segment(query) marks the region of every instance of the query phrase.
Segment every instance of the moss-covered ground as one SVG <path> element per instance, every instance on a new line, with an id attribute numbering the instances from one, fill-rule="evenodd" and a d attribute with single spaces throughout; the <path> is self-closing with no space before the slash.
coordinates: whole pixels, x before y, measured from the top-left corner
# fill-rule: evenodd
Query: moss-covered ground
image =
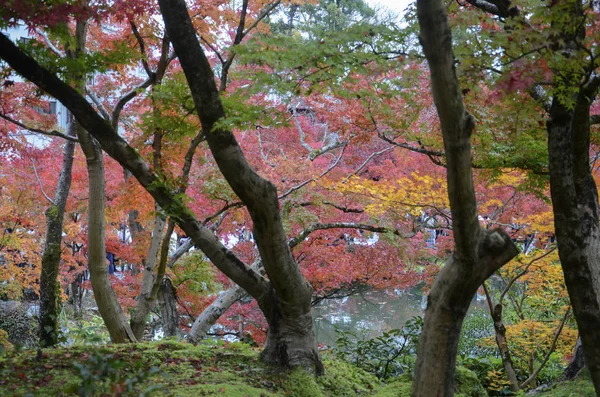
<path id="1" fill-rule="evenodd" d="M 78 346 L 66 348 L 9 352 L 0 358 L 0 396 L 149 396 L 212 396 L 251 397 L 296 396 L 300 397 L 353 396 L 403 397 L 410 395 L 410 380 L 401 378 L 389 384 L 384 384 L 375 377 L 349 364 L 336 360 L 324 359 L 326 375 L 317 378 L 301 370 L 285 373 L 277 372 L 266 366 L 259 360 L 258 351 L 239 343 L 208 343 L 195 346 L 175 341 L 122 345 Z M 474 373 L 460 367 L 457 373 L 457 396 L 486 396 Z M 585 379 L 561 389 L 562 385 L 557 386 L 547 397 L 594 395 L 590 380 Z M 581 387 L 582 393 L 578 393 L 572 386 Z"/>

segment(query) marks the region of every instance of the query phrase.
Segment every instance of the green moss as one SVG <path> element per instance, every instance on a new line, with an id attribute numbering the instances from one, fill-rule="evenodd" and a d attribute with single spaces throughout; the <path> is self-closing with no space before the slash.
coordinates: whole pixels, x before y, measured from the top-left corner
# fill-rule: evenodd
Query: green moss
<path id="1" fill-rule="evenodd" d="M 8 353 L 0 359 L 0 396 L 76 396 L 82 383 L 82 372 L 73 365 L 77 363 L 93 373 L 94 368 L 109 367 L 111 379 L 100 376 L 92 380 L 91 390 L 107 390 L 114 385 L 113 378 L 117 380 L 117 385 L 127 386 L 127 382 L 134 383 L 135 393 L 126 394 L 137 395 L 151 387 L 158 386 L 161 390 L 153 392 L 152 396 L 203 396 L 222 395 L 236 397 L 290 397 L 345 397 L 349 396 L 410 397 L 411 385 L 410 378 L 406 376 L 396 378 L 394 382 L 384 385 L 373 376 L 347 363 L 330 359 L 324 360 L 325 375 L 317 378 L 301 369 L 286 373 L 277 372 L 260 361 L 258 351 L 244 344 L 203 343 L 196 346 L 176 341 L 165 341 L 160 343 L 146 343 L 119 345 L 75 346 L 69 348 L 45 349 L 39 361 L 35 350 Z M 593 396 L 594 392 L 589 377 L 558 385 L 549 392 L 541 393 L 541 397 Z M 457 395 L 468 397 L 486 395 L 472 372 L 460 367 L 457 371 Z M 115 395 L 108 392 L 104 395 Z"/>
<path id="2" fill-rule="evenodd" d="M 395 381 L 388 384 L 376 392 L 375 397 L 410 397 L 411 393 L 412 383 L 408 381 L 401 380 L 403 381 Z"/>
<path id="3" fill-rule="evenodd" d="M 572 381 L 562 382 L 552 385 L 549 389 L 535 393 L 534 396 L 545 397 L 592 397 L 596 396 L 592 382 L 588 371 L 583 371 L 585 372 Z"/>
<path id="4" fill-rule="evenodd" d="M 456 396 L 473 397 L 487 397 L 488 395 L 486 390 L 481 384 L 476 374 L 472 371 L 466 368 L 460 366 L 456 368 L 455 385 L 457 392 Z"/>
<path id="5" fill-rule="evenodd" d="M 349 363 L 338 360 L 324 360 L 325 374 L 316 380 L 323 387 L 326 395 L 339 396 L 365 395 L 380 387 L 382 383 L 373 375 L 364 371 Z"/>
<path id="6" fill-rule="evenodd" d="M 284 388 L 289 392 L 291 396 L 298 397 L 324 397 L 321 386 L 318 384 L 314 375 L 307 372 L 301 368 L 297 368 L 288 375 L 284 382 Z"/>

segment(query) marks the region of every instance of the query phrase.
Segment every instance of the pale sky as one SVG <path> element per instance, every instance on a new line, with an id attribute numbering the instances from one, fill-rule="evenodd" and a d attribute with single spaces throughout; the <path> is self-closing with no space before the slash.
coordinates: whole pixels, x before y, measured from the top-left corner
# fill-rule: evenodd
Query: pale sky
<path id="1" fill-rule="evenodd" d="M 374 5 L 381 5 L 385 7 L 395 11 L 400 12 L 406 8 L 408 4 L 409 4 L 414 0 L 367 0 L 367 4 L 368 3 L 373 6 Z"/>

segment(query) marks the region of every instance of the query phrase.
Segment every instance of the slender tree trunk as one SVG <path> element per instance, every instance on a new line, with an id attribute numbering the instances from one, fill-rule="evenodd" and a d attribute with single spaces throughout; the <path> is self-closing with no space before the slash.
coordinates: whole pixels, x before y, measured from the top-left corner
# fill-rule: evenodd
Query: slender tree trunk
<path id="1" fill-rule="evenodd" d="M 155 274 L 158 258 L 159 250 L 163 239 L 165 223 L 163 215 L 159 214 L 155 217 L 155 222 L 154 229 L 152 233 L 150 248 L 144 262 L 144 267 L 142 271 L 142 284 L 140 293 L 137 298 L 136 306 L 131 316 L 130 322 L 132 331 L 138 340 L 142 338 L 147 321 L 147 317 L 151 310 L 156 298 L 152 293 L 155 282 L 159 284 L 163 280 L 158 280 Z M 158 213 L 161 208 L 156 207 Z"/>
<path id="2" fill-rule="evenodd" d="M 519 389 L 519 383 L 515 373 L 513 364 L 510 352 L 508 348 L 508 344 L 506 336 L 506 328 L 504 324 L 502 315 L 503 307 L 501 303 L 495 305 L 491 314 L 493 319 L 495 334 L 496 334 L 495 338 L 501 357 L 506 374 L 513 392 L 517 392 Z"/>
<path id="3" fill-rule="evenodd" d="M 481 284 L 494 272 L 517 255 L 518 251 L 508 235 L 501 229 L 483 230 L 479 224 L 471 166 L 471 144 L 470 139 L 474 124 L 473 118 L 464 107 L 458 80 L 455 74 L 451 32 L 448 23 L 445 4 L 440 0 L 417 0 L 417 12 L 420 28 L 420 38 L 430 71 L 433 97 L 440 120 L 447 162 L 448 191 L 453 223 L 454 252 L 438 275 L 429 295 L 424 320 L 424 324 L 418 348 L 412 395 L 417 397 L 430 396 L 452 396 L 454 392 L 454 379 L 457 349 L 462 323 L 474 295 Z"/>
<path id="4" fill-rule="evenodd" d="M 559 381 L 571 380 L 575 378 L 581 371 L 585 366 L 585 362 L 581 338 L 578 338 L 575 346 L 574 351 L 573 357 L 569 365 L 565 370 L 559 379 Z"/>
<path id="5" fill-rule="evenodd" d="M 89 180 L 88 225 L 88 265 L 93 292 L 101 316 L 107 328 L 113 343 L 135 342 L 136 338 L 132 332 L 108 277 L 108 269 L 106 257 L 104 207 L 105 182 L 104 171 L 104 163 L 101 148 L 85 130 L 79 129 L 78 134 L 80 143 L 86 158 Z"/>
<path id="6" fill-rule="evenodd" d="M 46 211 L 46 229 L 44 251 L 42 257 L 42 261 L 40 281 L 40 313 L 39 317 L 40 327 L 40 344 L 44 347 L 55 346 L 58 342 L 58 320 L 61 309 L 61 289 L 58 279 L 58 275 L 61 256 L 63 224 L 64 214 L 72 180 L 72 168 L 75 145 L 74 141 L 67 141 L 64 146 L 62 166 L 53 202 Z M 76 123 L 74 117 L 69 115 L 68 135 L 74 137 L 76 133 Z"/>

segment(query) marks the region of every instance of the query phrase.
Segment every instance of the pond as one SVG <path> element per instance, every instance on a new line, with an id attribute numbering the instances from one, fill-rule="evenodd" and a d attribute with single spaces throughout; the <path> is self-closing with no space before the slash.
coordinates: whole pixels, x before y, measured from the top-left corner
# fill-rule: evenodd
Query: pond
<path id="1" fill-rule="evenodd" d="M 329 346 L 334 346 L 337 340 L 336 329 L 353 332 L 366 338 L 376 337 L 389 330 L 403 327 L 406 321 L 415 316 L 423 316 L 426 305 L 426 296 L 419 287 L 412 290 L 400 291 L 392 289 L 384 290 L 373 290 L 356 294 L 342 299 L 326 299 L 318 303 L 313 309 L 313 314 L 317 343 Z M 481 295 L 475 295 L 471 308 L 475 307 L 484 308 L 485 300 Z"/>

